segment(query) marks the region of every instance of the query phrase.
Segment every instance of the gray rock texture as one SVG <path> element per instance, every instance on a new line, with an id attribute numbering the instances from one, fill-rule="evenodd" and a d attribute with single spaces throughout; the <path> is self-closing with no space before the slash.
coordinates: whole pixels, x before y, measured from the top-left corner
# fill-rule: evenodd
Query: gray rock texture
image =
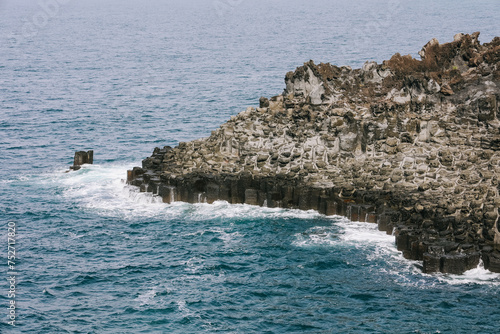
<path id="1" fill-rule="evenodd" d="M 360 69 L 308 62 L 285 76 L 286 89 L 280 96 L 259 99 L 259 108 L 248 108 L 222 125 L 207 138 L 179 144 L 176 148 L 156 148 L 152 156 L 143 161 L 143 165 L 128 172 L 128 182 L 163 197 L 164 201 L 211 202 L 216 200 L 274 207 L 313 209 L 329 215 L 343 215 L 353 220 L 378 223 L 380 229 L 395 234 L 397 247 L 409 259 L 422 260 L 424 272 L 460 273 L 477 266 L 481 258 L 486 268 L 500 273 L 500 227 L 499 217 L 500 195 L 500 37 L 482 45 L 478 40 L 479 32 L 471 35 L 457 34 L 452 43 L 440 44 L 435 38 L 422 48 L 420 60 L 398 54 L 380 64 L 368 62 Z"/>

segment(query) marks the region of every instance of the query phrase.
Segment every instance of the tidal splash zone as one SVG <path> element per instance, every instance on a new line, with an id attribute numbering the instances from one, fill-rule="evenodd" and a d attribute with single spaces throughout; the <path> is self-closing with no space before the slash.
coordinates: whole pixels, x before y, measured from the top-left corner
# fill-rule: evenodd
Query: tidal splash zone
<path id="1" fill-rule="evenodd" d="M 271 99 L 261 98 L 259 108 L 250 108 L 229 120 L 207 138 L 179 144 L 176 148 L 156 148 L 151 157 L 144 160 L 142 166 L 129 171 L 126 181 L 146 192 L 153 192 L 166 202 L 179 201 L 194 203 L 223 200 L 233 204 L 243 203 L 270 207 L 311 209 L 327 215 L 340 215 L 356 221 L 377 223 L 380 230 L 395 234 L 397 247 L 406 258 L 423 261 L 423 271 L 459 274 L 477 267 L 482 258 L 485 268 L 500 273 L 499 189 L 500 179 L 500 38 L 496 37 L 491 43 L 480 44 L 478 32 L 471 35 L 457 34 L 452 43 L 440 44 L 435 38 L 420 51 L 421 60 L 397 54 L 382 64 L 368 62 L 360 69 L 309 62 L 286 75 L 284 93 Z"/>
<path id="2" fill-rule="evenodd" d="M 389 192 L 362 192 L 351 189 L 349 193 L 345 188 L 334 188 L 325 189 L 308 187 L 293 179 L 278 179 L 270 177 L 256 179 L 249 174 L 236 177 L 232 175 L 206 175 L 194 174 L 179 178 L 165 179 L 158 179 L 151 174 L 142 174 L 142 178 L 136 175 L 140 170 L 136 169 L 129 184 L 139 186 L 142 192 L 149 192 L 162 198 L 164 203 L 172 203 L 178 201 L 189 203 L 206 203 L 211 204 L 219 200 L 226 201 L 231 204 L 242 204 L 257 205 L 270 208 L 284 208 L 306 210 L 315 210 L 322 214 L 329 216 L 335 215 L 347 217 L 350 221 L 373 223 L 378 224 L 378 229 L 391 235 L 395 235 L 397 248 L 408 259 L 423 261 L 423 272 L 441 272 L 459 274 L 478 266 L 481 256 L 479 252 L 462 253 L 458 255 L 447 255 L 437 258 L 428 255 L 428 245 L 418 240 L 418 235 L 402 224 L 402 217 L 398 211 L 391 209 L 386 203 L 401 199 L 401 194 L 396 194 Z M 496 272 L 495 267 L 491 267 L 491 263 L 488 258 L 484 268 Z"/>

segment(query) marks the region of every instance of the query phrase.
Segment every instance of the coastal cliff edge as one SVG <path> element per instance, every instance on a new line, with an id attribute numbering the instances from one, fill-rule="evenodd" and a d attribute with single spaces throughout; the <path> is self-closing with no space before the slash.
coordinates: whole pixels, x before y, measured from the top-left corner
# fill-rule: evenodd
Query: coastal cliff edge
<path id="1" fill-rule="evenodd" d="M 359 70 L 310 61 L 285 76 L 285 92 L 269 99 L 261 97 L 258 108 L 250 108 L 233 117 L 213 132 L 210 137 L 180 144 L 176 147 L 155 148 L 152 156 L 144 160 L 141 166 L 128 171 L 127 182 L 162 197 L 165 203 L 176 201 L 212 203 L 217 200 L 272 207 L 313 209 L 325 214 L 346 216 L 352 220 L 378 224 L 379 229 L 395 235 L 397 247 L 406 258 L 423 261 L 423 271 L 459 274 L 476 267 L 482 259 L 486 269 L 500 273 L 500 38 L 496 37 L 489 43 L 480 44 L 479 33 L 456 35 L 451 43 L 441 44 L 434 38 L 419 52 L 421 60 L 398 54 L 380 64 L 368 62 Z"/>

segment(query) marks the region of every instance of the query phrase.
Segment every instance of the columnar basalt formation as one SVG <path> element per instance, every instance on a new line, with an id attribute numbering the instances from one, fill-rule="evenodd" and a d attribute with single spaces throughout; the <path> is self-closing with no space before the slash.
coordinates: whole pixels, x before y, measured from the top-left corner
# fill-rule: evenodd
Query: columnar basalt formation
<path id="1" fill-rule="evenodd" d="M 80 169 L 81 169 L 81 165 L 86 164 L 93 164 L 93 150 L 89 150 L 91 151 L 79 151 L 75 152 L 74 161 L 73 166 L 70 167 L 70 170 L 74 170 L 76 171 Z"/>
<path id="2" fill-rule="evenodd" d="M 500 226 L 499 218 L 500 196 L 500 123 L 499 119 L 500 89 L 500 37 L 482 45 L 478 40 L 479 32 L 471 35 L 457 34 L 452 43 L 440 44 L 435 38 L 420 51 L 421 60 L 398 54 L 380 64 L 368 62 L 360 69 L 308 62 L 285 76 L 286 88 L 283 93 L 270 99 L 261 98 L 259 108 L 250 108 L 229 120 L 207 138 L 179 144 L 176 148 L 156 148 L 152 156 L 143 161 L 143 165 L 128 172 L 128 182 L 163 198 L 164 202 L 178 201 L 211 203 L 216 200 L 272 207 L 311 209 L 330 215 L 343 215 L 353 220 L 378 223 L 380 229 L 395 234 L 397 247 L 409 259 L 422 260 L 424 272 L 460 273 L 477 266 L 481 258 L 486 268 L 500 273 Z"/>

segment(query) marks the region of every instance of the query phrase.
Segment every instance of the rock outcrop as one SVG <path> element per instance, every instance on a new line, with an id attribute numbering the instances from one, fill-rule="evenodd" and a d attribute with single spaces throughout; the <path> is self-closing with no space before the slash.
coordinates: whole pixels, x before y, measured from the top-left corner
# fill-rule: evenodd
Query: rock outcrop
<path id="1" fill-rule="evenodd" d="M 74 170 L 76 171 L 80 169 L 81 169 L 81 165 L 86 164 L 93 164 L 93 150 L 89 150 L 91 151 L 79 151 L 75 152 L 74 161 L 73 166 L 70 167 L 70 170 Z"/>
<path id="2" fill-rule="evenodd" d="M 380 64 L 368 62 L 360 69 L 308 62 L 285 76 L 286 89 L 280 96 L 259 99 L 259 108 L 249 108 L 224 124 L 207 138 L 179 144 L 177 148 L 156 148 L 151 157 L 144 160 L 143 165 L 128 172 L 128 182 L 162 197 L 164 201 L 211 202 L 216 200 L 274 207 L 313 209 L 329 215 L 343 215 L 353 220 L 378 223 L 380 229 L 395 234 L 397 247 L 409 259 L 422 260 L 424 272 L 460 273 L 477 266 L 481 258 L 486 268 L 500 273 L 500 226 L 499 218 L 500 196 L 500 37 L 482 45 L 478 40 L 479 32 L 471 35 L 458 34 L 451 43 L 441 44 L 433 38 L 420 52 L 421 60 L 398 54 Z"/>

